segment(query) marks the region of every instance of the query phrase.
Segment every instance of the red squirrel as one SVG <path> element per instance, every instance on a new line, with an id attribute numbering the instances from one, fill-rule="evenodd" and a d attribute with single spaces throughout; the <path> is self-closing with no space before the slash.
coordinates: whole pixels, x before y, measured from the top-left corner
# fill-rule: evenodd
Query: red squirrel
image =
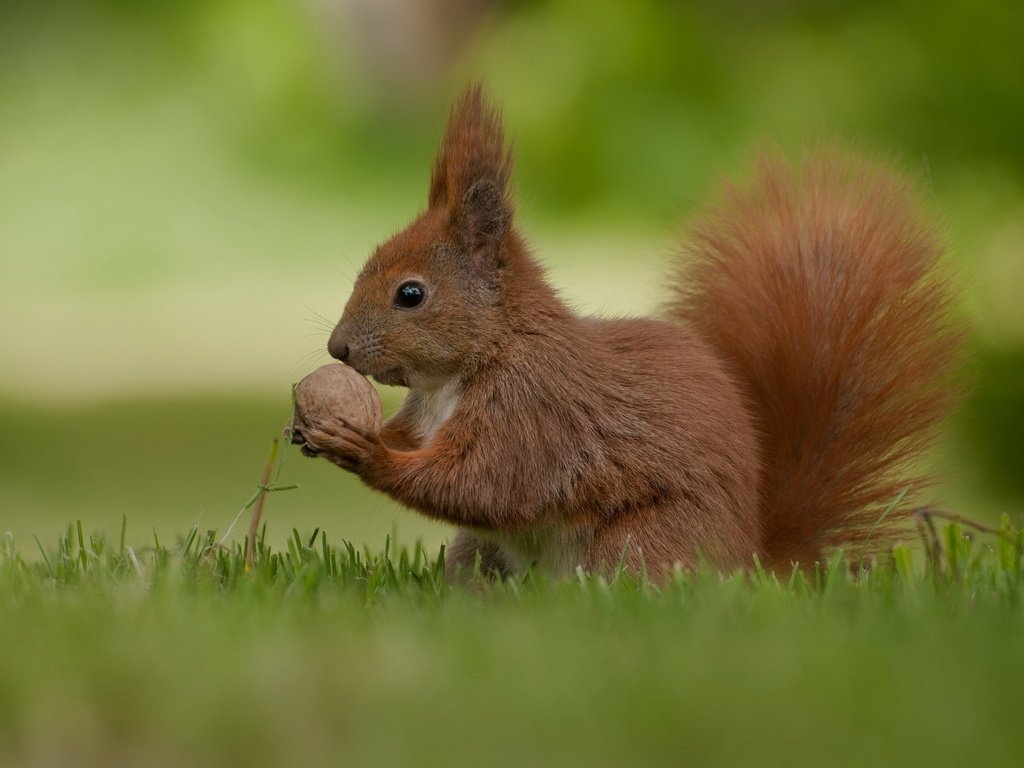
<path id="1" fill-rule="evenodd" d="M 370 256 L 328 344 L 329 354 L 377 381 L 410 389 L 399 411 L 375 434 L 339 420 L 297 424 L 293 438 L 307 455 L 323 456 L 410 508 L 458 527 L 445 563 L 450 576 L 480 566 L 502 577 L 532 567 L 558 578 L 581 568 L 598 572 L 621 565 L 655 574 L 706 563 L 726 569 L 761 563 L 781 568 L 814 563 L 836 548 L 875 552 L 891 541 L 913 510 L 906 502 L 884 513 L 903 490 L 918 491 L 927 478 L 907 472 L 956 398 L 948 379 L 961 335 L 949 318 L 952 291 L 937 236 L 921 215 L 907 185 L 884 167 L 828 150 L 793 165 L 772 155 L 762 158 L 751 184 L 726 187 L 716 205 L 693 225 L 678 256 L 662 319 L 580 317 L 559 298 L 515 225 L 509 182 L 512 164 L 499 113 L 477 85 L 466 90 L 453 107 L 430 177 L 427 209 Z"/>

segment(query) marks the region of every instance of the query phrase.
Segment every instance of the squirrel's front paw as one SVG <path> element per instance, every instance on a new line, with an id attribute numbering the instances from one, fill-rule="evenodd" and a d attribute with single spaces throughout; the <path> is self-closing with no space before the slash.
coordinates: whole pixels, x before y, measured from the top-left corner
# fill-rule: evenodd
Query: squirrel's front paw
<path id="1" fill-rule="evenodd" d="M 357 427 L 343 419 L 333 419 L 329 422 L 316 419 L 310 419 L 295 430 L 292 441 L 301 444 L 303 454 L 309 456 L 322 456 L 345 469 L 361 474 L 385 457 L 387 449 L 378 434 Z"/>
<path id="2" fill-rule="evenodd" d="M 292 444 L 299 445 L 303 454 L 310 457 L 315 457 L 319 455 L 318 451 L 309 445 L 306 439 L 304 431 L 307 427 L 297 418 L 293 423 L 285 427 L 283 431 L 283 437 Z"/>

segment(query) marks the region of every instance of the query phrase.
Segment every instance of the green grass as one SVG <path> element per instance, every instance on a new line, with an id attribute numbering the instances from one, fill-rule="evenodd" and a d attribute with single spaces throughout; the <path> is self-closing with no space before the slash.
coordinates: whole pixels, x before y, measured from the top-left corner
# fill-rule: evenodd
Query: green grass
<path id="1" fill-rule="evenodd" d="M 1018 718 L 1024 709 L 1024 535 L 1004 523 L 1002 533 L 972 541 L 955 525 L 940 533 L 942 551 L 916 563 L 908 548 L 896 548 L 891 559 L 854 572 L 839 557 L 807 574 L 677 574 L 661 586 L 624 574 L 549 582 L 530 575 L 507 583 L 446 587 L 437 551 L 386 548 L 377 553 L 296 531 L 284 547 L 272 550 L 262 538 L 248 567 L 242 545 L 218 546 L 216 534 L 192 530 L 178 541 L 138 546 L 90 535 L 73 525 L 44 556 L 29 557 L 24 544 L 7 537 L 0 558 L 0 760 L 5 765 L 553 765 L 1019 765 L 1024 758 Z"/>

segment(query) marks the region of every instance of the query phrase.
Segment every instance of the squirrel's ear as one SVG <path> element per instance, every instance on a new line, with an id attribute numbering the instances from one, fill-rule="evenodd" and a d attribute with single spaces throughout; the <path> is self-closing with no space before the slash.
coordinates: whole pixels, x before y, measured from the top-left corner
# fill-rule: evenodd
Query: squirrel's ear
<path id="1" fill-rule="evenodd" d="M 511 212 L 503 191 L 491 179 L 479 179 L 470 185 L 463 196 L 461 203 L 452 213 L 452 224 L 459 241 L 472 252 L 487 251 L 493 253 L 501 243 L 507 231 Z"/>
<path id="2" fill-rule="evenodd" d="M 453 108 L 433 167 L 428 198 L 430 208 L 447 210 L 457 237 L 466 246 L 475 250 L 499 244 L 507 231 L 513 209 L 507 191 L 507 187 L 512 165 L 511 153 L 506 150 L 500 112 L 486 100 L 481 86 L 477 84 L 464 91 Z"/>

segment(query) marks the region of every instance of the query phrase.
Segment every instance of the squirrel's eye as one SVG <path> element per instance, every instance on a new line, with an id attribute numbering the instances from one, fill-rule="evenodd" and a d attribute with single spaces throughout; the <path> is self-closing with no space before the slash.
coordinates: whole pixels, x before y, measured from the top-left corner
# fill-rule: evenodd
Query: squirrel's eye
<path id="1" fill-rule="evenodd" d="M 426 289 L 424 285 L 416 281 L 408 281 L 399 286 L 394 297 L 394 303 L 396 307 L 403 308 L 413 308 L 421 304 L 426 296 Z"/>

